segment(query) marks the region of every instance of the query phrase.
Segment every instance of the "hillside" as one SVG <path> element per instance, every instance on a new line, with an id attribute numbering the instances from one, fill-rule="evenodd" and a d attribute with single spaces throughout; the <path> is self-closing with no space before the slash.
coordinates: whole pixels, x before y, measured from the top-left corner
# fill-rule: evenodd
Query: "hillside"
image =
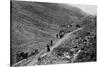
<path id="1" fill-rule="evenodd" d="M 80 24 L 82 27 L 85 23 L 86 24 L 83 19 L 87 19 L 85 18 L 90 16 L 88 16 L 83 12 L 79 9 L 71 6 L 67 6 L 66 8 L 61 5 L 63 4 L 50 3 L 34 2 L 17 1 L 12 1 L 11 6 L 11 54 L 12 58 L 11 56 L 12 64 L 13 64 L 19 61 L 19 60 L 15 59 L 17 58 L 16 55 L 17 53 L 22 51 L 26 52 L 30 52 L 29 53 L 34 50 L 37 49 L 40 51 L 43 49 L 50 40 L 56 40 L 55 36 L 57 32 L 58 33 L 62 28 L 61 25 Z M 73 30 L 77 28 L 71 27 L 73 28 L 68 28 L 67 31 L 69 30 Z M 91 16 L 90 19 L 92 18 Z"/>

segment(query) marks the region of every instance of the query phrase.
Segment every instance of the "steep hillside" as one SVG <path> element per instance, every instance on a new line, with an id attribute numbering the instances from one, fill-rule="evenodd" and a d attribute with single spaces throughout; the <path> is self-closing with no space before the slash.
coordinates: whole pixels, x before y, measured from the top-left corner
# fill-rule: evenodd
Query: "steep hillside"
<path id="1" fill-rule="evenodd" d="M 59 26 L 63 24 L 64 25 L 68 25 L 78 21 L 78 22 L 82 20 L 81 19 L 85 17 L 86 16 L 80 9 L 73 7 L 69 6 L 65 8 L 66 7 L 64 7 L 60 4 L 50 3 L 34 2 L 17 1 L 12 1 L 11 10 L 12 14 L 11 12 L 11 26 L 12 24 L 11 29 L 11 48 L 12 64 L 13 64 L 17 62 L 16 59 L 16 53 L 20 51 L 27 51 L 27 49 L 31 48 L 29 47 L 34 48 L 39 48 L 40 52 L 48 42 L 52 39 L 52 40 L 56 40 L 55 35 L 55 34 L 61 30 L 61 28 Z M 72 9 L 73 8 L 75 9 Z M 40 44 L 41 43 L 43 44 Z"/>

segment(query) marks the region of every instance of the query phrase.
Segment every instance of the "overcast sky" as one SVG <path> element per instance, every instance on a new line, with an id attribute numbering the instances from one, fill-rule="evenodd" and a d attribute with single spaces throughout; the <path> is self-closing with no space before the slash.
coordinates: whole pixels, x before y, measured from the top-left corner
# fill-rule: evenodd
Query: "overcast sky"
<path id="1" fill-rule="evenodd" d="M 93 5 L 75 5 L 77 4 L 71 6 L 75 6 L 81 9 L 85 12 L 89 14 L 96 15 L 97 15 L 97 6 Z"/>

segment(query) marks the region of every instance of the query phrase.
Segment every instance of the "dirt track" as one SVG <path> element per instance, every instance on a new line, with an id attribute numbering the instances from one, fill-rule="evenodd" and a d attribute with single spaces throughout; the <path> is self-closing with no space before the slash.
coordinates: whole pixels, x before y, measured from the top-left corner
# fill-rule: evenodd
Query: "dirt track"
<path id="1" fill-rule="evenodd" d="M 83 29 L 84 28 L 79 28 L 71 32 L 66 34 L 63 38 L 59 39 L 55 44 L 55 45 L 50 48 L 51 51 L 50 52 L 47 52 L 47 49 L 46 48 L 43 50 L 32 59 L 31 57 L 31 60 L 26 61 L 28 60 L 24 61 L 26 62 L 20 62 L 20 63 L 23 67 L 24 65 L 31 66 L 35 64 L 36 62 L 37 64 L 38 59 L 41 55 L 46 54 L 44 55 L 51 54 L 49 53 L 53 51 L 52 50 L 57 47 L 66 40 L 66 41 L 70 39 L 71 38 L 73 33 L 79 30 Z M 17 64 L 13 65 L 13 67 L 17 66 L 19 63 L 15 63 Z"/>

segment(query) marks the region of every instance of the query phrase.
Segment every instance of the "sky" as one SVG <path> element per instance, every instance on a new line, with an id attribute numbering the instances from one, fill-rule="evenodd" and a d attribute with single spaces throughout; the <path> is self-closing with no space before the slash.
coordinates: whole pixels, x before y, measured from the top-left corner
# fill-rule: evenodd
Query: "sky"
<path id="1" fill-rule="evenodd" d="M 71 5 L 79 8 L 85 12 L 92 15 L 97 15 L 97 6 L 95 5 L 79 5 L 73 4 Z"/>

